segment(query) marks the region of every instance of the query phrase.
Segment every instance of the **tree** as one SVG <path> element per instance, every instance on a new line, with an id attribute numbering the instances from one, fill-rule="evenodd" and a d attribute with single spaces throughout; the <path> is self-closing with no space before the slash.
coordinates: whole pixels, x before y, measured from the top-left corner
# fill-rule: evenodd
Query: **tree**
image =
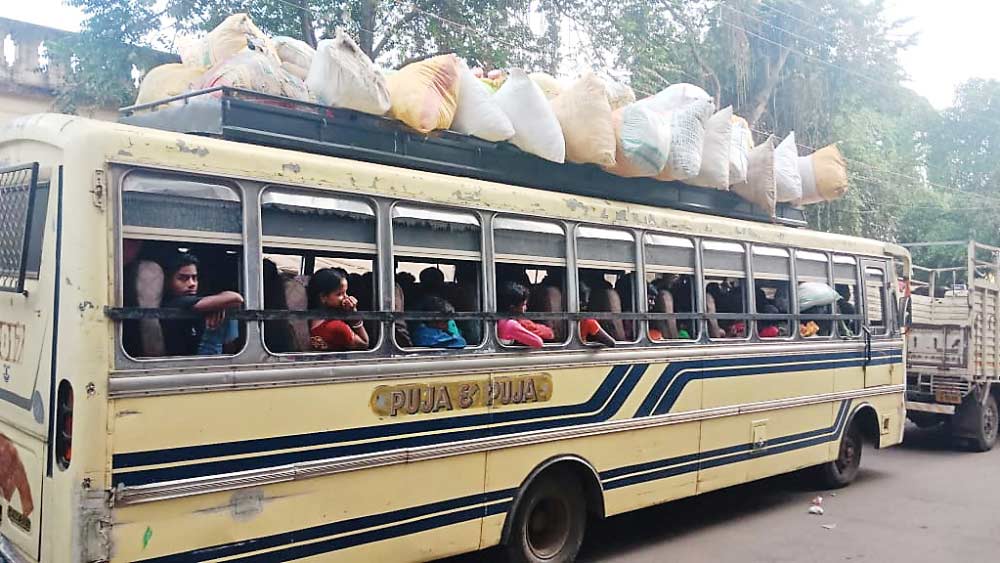
<path id="1" fill-rule="evenodd" d="M 213 28 L 232 13 L 247 13 L 266 34 L 296 37 L 314 45 L 319 38 L 332 37 L 338 28 L 346 30 L 372 59 L 385 66 L 398 66 L 430 54 L 454 52 L 475 64 L 498 67 L 521 66 L 536 68 L 553 68 L 552 32 L 535 35 L 527 21 L 533 5 L 530 0 L 413 0 L 407 3 L 390 0 L 173 0 L 65 0 L 83 10 L 85 17 L 79 36 L 65 41 L 53 50 L 54 60 L 70 70 L 60 99 L 67 108 L 83 100 L 109 105 L 124 105 L 134 99 L 135 87 L 131 79 L 133 64 L 140 73 L 164 61 L 164 55 L 156 56 L 156 49 L 174 51 L 177 34 L 197 35 Z"/>

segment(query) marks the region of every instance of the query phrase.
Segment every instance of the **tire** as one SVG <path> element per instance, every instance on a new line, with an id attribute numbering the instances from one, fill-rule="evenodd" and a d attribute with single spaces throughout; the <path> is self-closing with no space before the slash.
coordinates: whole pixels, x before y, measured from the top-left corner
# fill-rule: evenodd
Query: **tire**
<path id="1" fill-rule="evenodd" d="M 863 448 L 863 437 L 860 426 L 853 422 L 841 439 L 838 458 L 817 467 L 817 480 L 820 486 L 827 489 L 835 489 L 845 487 L 854 481 L 859 471 Z"/>
<path id="2" fill-rule="evenodd" d="M 993 394 L 988 394 L 985 404 L 978 402 L 970 407 L 973 411 L 975 424 L 971 434 L 968 438 L 969 448 L 976 452 L 983 452 L 990 451 L 997 442 L 998 432 L 998 423 L 1000 423 L 1000 414 L 997 402 Z"/>
<path id="3" fill-rule="evenodd" d="M 586 526 L 587 514 L 582 486 L 577 478 L 568 471 L 554 470 L 543 473 L 533 482 L 524 494 L 514 515 L 506 548 L 507 561 L 514 563 L 569 563 L 575 560 L 581 546 Z"/>

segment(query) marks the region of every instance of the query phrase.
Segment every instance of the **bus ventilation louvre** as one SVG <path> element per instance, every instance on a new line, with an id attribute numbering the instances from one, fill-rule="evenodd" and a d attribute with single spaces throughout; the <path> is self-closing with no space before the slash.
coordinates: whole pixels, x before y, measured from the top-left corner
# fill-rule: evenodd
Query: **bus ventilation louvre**
<path id="1" fill-rule="evenodd" d="M 19 293 L 23 292 L 26 273 L 30 226 L 38 181 L 39 164 L 35 162 L 29 164 L 0 168 L 0 291 Z"/>

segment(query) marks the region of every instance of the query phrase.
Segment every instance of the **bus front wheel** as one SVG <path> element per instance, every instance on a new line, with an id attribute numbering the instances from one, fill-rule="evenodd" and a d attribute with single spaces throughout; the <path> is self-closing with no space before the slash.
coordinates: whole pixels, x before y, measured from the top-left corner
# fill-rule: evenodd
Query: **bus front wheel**
<path id="1" fill-rule="evenodd" d="M 568 563 L 575 559 L 583 540 L 587 515 L 583 489 L 578 479 L 569 471 L 555 470 L 541 474 L 527 489 L 515 513 L 507 546 L 507 560 L 513 563 Z"/>
<path id="2" fill-rule="evenodd" d="M 862 432 L 859 424 L 853 423 L 844 434 L 841 440 L 838 456 L 835 460 L 828 462 L 817 467 L 817 475 L 819 483 L 822 487 L 831 489 L 844 487 L 853 482 L 859 471 L 864 441 Z"/>

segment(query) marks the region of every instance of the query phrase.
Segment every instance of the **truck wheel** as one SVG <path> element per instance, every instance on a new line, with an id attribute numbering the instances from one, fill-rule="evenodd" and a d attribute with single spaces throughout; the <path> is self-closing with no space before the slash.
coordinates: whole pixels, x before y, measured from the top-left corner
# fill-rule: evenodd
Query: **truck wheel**
<path id="1" fill-rule="evenodd" d="M 844 487 L 853 482 L 859 471 L 863 447 L 863 437 L 859 424 L 853 423 L 842 436 L 838 457 L 833 461 L 817 466 L 817 480 L 822 488 L 833 489 Z"/>
<path id="2" fill-rule="evenodd" d="M 528 489 L 521 500 L 515 514 L 506 548 L 508 561 L 512 563 L 569 563 L 575 559 L 582 543 L 587 517 L 582 487 L 577 478 L 569 472 L 556 470 L 542 474 Z"/>
<path id="3" fill-rule="evenodd" d="M 968 407 L 974 411 L 970 415 L 976 423 L 969 438 L 969 444 L 972 450 L 978 452 L 985 452 L 991 450 L 996 443 L 998 435 L 998 422 L 1000 418 L 998 414 L 998 406 L 995 397 L 991 394 L 987 396 L 985 404 L 978 401 Z"/>

